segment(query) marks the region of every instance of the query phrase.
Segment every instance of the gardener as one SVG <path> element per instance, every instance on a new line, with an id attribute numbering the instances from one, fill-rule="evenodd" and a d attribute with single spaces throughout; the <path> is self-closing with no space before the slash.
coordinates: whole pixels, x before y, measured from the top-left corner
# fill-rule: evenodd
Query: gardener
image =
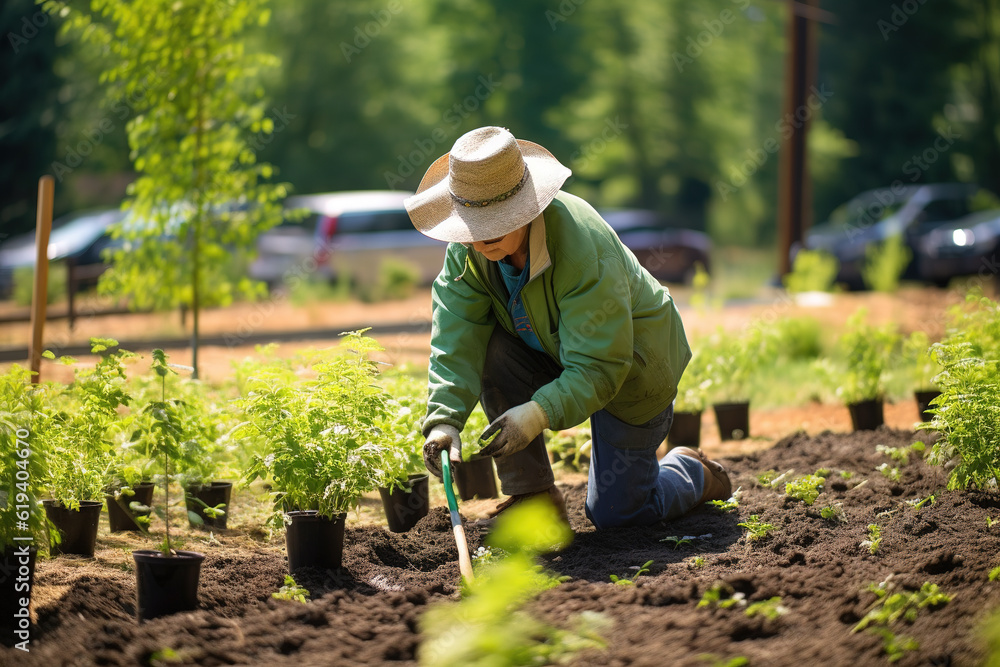
<path id="1" fill-rule="evenodd" d="M 483 127 L 459 137 L 451 152 L 434 161 L 406 206 L 415 228 L 428 237 L 449 242 L 443 269 L 434 283 L 428 409 L 423 425 L 425 465 L 440 478 L 440 452 L 449 448 L 451 461 L 461 461 L 460 432 L 478 399 L 491 423 L 480 440 L 496 437 L 479 453 L 495 457 L 502 490 L 509 498 L 499 504 L 491 517 L 531 496 L 547 494 L 565 519 L 565 501 L 556 486 L 542 436 L 543 429 L 565 429 L 591 418 L 592 444 L 586 514 L 597 528 L 650 524 L 678 516 L 709 499 L 728 499 L 732 488 L 724 468 L 693 449 L 673 448 L 658 462 L 655 453 L 671 426 L 677 383 L 691 355 L 678 312 L 668 291 L 647 273 L 598 213 L 582 199 L 559 190 L 571 172 L 542 146 L 518 139 L 501 127 Z"/>

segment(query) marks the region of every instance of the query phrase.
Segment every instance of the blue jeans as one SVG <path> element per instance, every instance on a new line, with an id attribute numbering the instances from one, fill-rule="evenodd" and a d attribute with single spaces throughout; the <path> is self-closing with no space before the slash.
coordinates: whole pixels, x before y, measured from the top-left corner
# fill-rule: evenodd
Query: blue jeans
<path id="1" fill-rule="evenodd" d="M 601 410 L 591 415 L 592 447 L 585 514 L 598 530 L 620 526 L 648 525 L 680 516 L 698 504 L 704 487 L 703 469 L 700 460 L 670 452 L 657 462 L 656 450 L 665 438 L 673 419 L 673 406 L 669 407 L 643 425 L 630 425 Z M 533 349 L 498 326 L 490 339 L 483 371 L 480 403 L 491 422 L 509 409 L 529 400 L 536 390 L 559 375 L 562 369 L 546 354 Z M 545 490 L 553 484 L 554 480 L 543 437 L 539 436 L 522 451 L 495 460 L 502 491 L 508 495 L 532 493 Z"/>

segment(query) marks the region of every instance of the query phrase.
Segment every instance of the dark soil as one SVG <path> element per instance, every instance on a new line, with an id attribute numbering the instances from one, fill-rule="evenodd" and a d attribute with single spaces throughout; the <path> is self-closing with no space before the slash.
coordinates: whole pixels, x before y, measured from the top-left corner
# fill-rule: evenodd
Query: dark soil
<path id="1" fill-rule="evenodd" d="M 883 430 L 857 434 L 794 435 L 761 452 L 726 460 L 735 485 L 744 488 L 739 510 L 727 513 L 705 506 L 668 525 L 596 533 L 583 514 L 585 486 L 565 488 L 576 539 L 567 550 L 549 559 L 549 566 L 572 580 L 542 594 L 532 609 L 551 623 L 568 628 L 572 616 L 586 610 L 601 612 L 613 621 L 606 650 L 578 654 L 578 665 L 706 665 L 744 655 L 754 665 L 888 665 L 880 635 L 851 631 L 876 598 L 866 586 L 888 579 L 901 589 L 915 590 L 925 582 L 936 583 L 952 600 L 891 627 L 896 634 L 917 638 L 921 648 L 904 654 L 898 665 L 979 665 L 983 656 L 976 629 L 987 611 L 1000 605 L 1000 582 L 988 582 L 988 572 L 1000 563 L 1000 525 L 987 528 L 987 517 L 1000 518 L 1000 496 L 995 493 L 945 491 L 946 474 L 914 456 L 893 482 L 874 469 L 889 458 L 875 451 L 878 444 L 905 448 L 918 437 L 909 432 Z M 276 549 L 200 549 L 208 555 L 202 573 L 199 611 L 137 624 L 134 620 L 134 574 L 86 560 L 69 567 L 60 559 L 39 563 L 36 592 L 43 597 L 29 654 L 0 648 L 1 665 L 363 665 L 414 661 L 419 641 L 419 619 L 429 604 L 444 604 L 456 597 L 457 555 L 447 513 L 439 506 L 408 534 L 395 535 L 379 527 L 349 529 L 342 572 L 302 572 L 297 580 L 314 594 L 309 605 L 273 600 L 269 595 L 282 584 L 285 557 Z M 810 507 L 756 483 L 757 473 L 769 469 L 807 474 L 822 467 L 833 471 L 817 502 Z M 741 608 L 697 607 L 704 592 L 720 581 L 752 602 L 779 596 L 788 613 L 774 620 L 747 616 Z M 754 515 L 778 528 L 769 537 L 750 543 L 738 523 Z M 615 586 L 608 575 L 628 575 L 648 559 L 655 562 L 635 586 Z M 882 528 L 882 542 L 875 555 L 862 545 L 873 522 Z M 844 521 L 823 520 L 819 508 L 842 502 Z M 905 502 L 933 494 L 937 501 L 918 510 Z M 675 549 L 664 536 L 702 536 Z M 173 649 L 176 664 L 153 659 L 162 649 Z M 483 536 L 472 526 L 467 528 L 473 550 Z M 701 568 L 693 565 L 695 555 L 705 560 Z M 854 473 L 845 482 L 840 471 Z"/>

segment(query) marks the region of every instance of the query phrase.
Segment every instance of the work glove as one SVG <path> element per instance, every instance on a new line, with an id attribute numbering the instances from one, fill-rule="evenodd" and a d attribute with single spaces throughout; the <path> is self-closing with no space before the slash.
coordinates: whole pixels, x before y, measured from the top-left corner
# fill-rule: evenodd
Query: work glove
<path id="1" fill-rule="evenodd" d="M 482 456 L 505 457 L 522 450 L 549 426 L 548 415 L 536 401 L 529 401 L 508 410 L 490 424 L 480 437 L 480 441 L 486 441 L 495 435 L 492 441 L 479 451 Z"/>
<path id="2" fill-rule="evenodd" d="M 423 449 L 423 455 L 426 468 L 438 479 L 442 479 L 442 466 L 439 452 L 450 449 L 449 459 L 453 463 L 461 462 L 461 453 L 462 447 L 460 433 L 455 427 L 447 424 L 438 424 L 432 428 L 426 439 Z"/>

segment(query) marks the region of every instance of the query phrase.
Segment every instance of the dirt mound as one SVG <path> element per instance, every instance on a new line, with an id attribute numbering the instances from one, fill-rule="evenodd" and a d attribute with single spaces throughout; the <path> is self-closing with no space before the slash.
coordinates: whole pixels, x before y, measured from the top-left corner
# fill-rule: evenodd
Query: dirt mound
<path id="1" fill-rule="evenodd" d="M 947 604 L 921 610 L 914 621 L 892 626 L 893 633 L 917 639 L 920 648 L 903 654 L 899 665 L 977 665 L 983 657 L 974 628 L 986 611 L 1000 605 L 1000 585 L 988 581 L 988 572 L 999 564 L 1000 525 L 988 528 L 986 518 L 1000 516 L 997 494 L 946 492 L 946 472 L 926 465 L 915 451 L 905 465 L 876 450 L 878 444 L 901 451 L 928 434 L 882 430 L 868 433 L 788 436 L 771 449 L 723 461 L 743 493 L 738 510 L 727 512 L 704 506 L 667 525 L 596 532 L 583 515 L 584 484 L 564 488 L 576 539 L 565 551 L 547 558 L 547 565 L 572 580 L 541 595 L 532 608 L 549 622 L 566 627 L 580 611 L 597 611 L 613 621 L 606 650 L 580 654 L 579 665 L 702 665 L 743 655 L 756 665 L 887 665 L 881 634 L 852 630 L 876 600 L 867 587 L 887 580 L 901 590 L 915 590 L 928 581 L 952 597 Z M 40 563 L 38 591 L 68 587 L 59 600 L 41 603 L 30 655 L 0 648 L 0 665 L 147 665 L 168 649 L 180 665 L 365 665 L 414 661 L 420 639 L 418 622 L 427 605 L 456 599 L 457 555 L 446 508 L 438 507 L 407 534 L 393 534 L 380 527 L 349 528 L 342 572 L 302 571 L 297 578 L 314 596 L 308 605 L 270 599 L 281 583 L 286 561 L 277 550 L 207 552 L 198 611 L 137 625 L 134 620 L 134 581 L 131 572 L 58 559 Z M 813 473 L 822 467 L 830 471 L 815 503 L 809 506 L 757 481 L 762 471 Z M 747 616 L 744 606 L 779 596 L 784 614 Z M 750 542 L 742 526 L 753 515 L 775 527 L 769 536 Z M 746 601 L 726 608 L 698 603 L 713 588 Z M 649 559 L 654 564 L 633 586 L 614 586 L 608 575 L 631 576 Z M 882 540 L 873 554 L 868 525 L 879 525 Z M 898 480 L 876 470 L 883 462 L 898 469 Z M 468 527 L 473 549 L 481 542 L 478 529 Z M 839 517 L 822 517 L 823 507 L 839 507 Z M 678 545 L 667 537 L 691 539 Z"/>

